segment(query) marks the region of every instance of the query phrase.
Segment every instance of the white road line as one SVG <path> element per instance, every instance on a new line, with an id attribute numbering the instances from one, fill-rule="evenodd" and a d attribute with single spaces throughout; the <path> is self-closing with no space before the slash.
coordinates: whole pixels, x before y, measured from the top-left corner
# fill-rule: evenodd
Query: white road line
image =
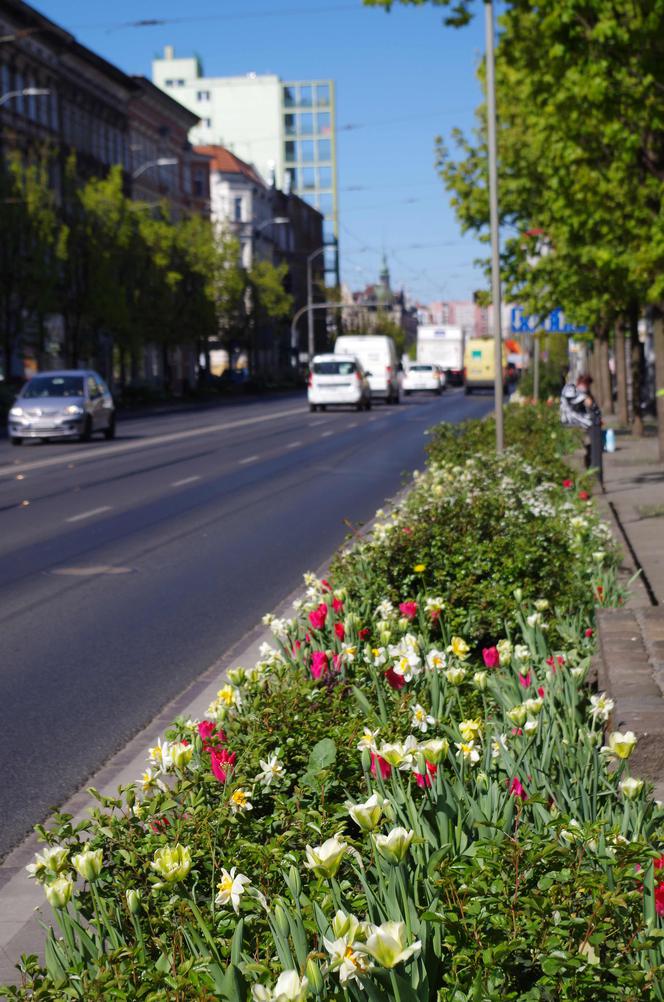
<path id="1" fill-rule="evenodd" d="M 93 460 L 104 460 L 109 457 L 156 445 L 168 444 L 222 431 L 246 427 L 305 413 L 302 406 L 255 417 L 203 426 L 187 430 L 142 438 L 134 441 L 103 446 L 98 449 L 93 448 L 83 451 L 73 452 L 17 466 L 15 462 L 0 469 L 0 477 L 14 476 L 18 472 L 22 472 L 65 464 L 74 460 L 78 463 Z"/>
<path id="2" fill-rule="evenodd" d="M 202 476 L 195 475 L 197 476 L 192 476 L 173 482 L 170 486 L 177 487 L 189 484 L 200 480 Z"/>
<path id="3" fill-rule="evenodd" d="M 243 465 L 255 462 L 260 458 L 257 454 L 253 456 L 247 457 L 243 459 L 239 460 L 239 465 Z"/>
<path id="4" fill-rule="evenodd" d="M 70 523 L 74 523 L 106 512 L 112 510 L 110 506 L 103 506 L 77 515 L 66 519 L 66 522 Z"/>
<path id="5" fill-rule="evenodd" d="M 290 442 L 286 447 L 286 448 L 290 449 L 298 447 L 302 445 L 301 441 Z"/>
<path id="6" fill-rule="evenodd" d="M 323 432 L 321 435 L 321 437 L 328 437 L 333 435 L 335 433 L 331 430 L 330 430 Z"/>
<path id="7" fill-rule="evenodd" d="M 315 427 L 325 423 L 325 419 L 322 420 L 310 421 L 309 424 L 310 427 Z"/>
<path id="8" fill-rule="evenodd" d="M 347 426 L 349 430 L 350 429 L 358 427 L 358 423 L 356 422 L 352 422 L 354 423 L 351 423 Z"/>

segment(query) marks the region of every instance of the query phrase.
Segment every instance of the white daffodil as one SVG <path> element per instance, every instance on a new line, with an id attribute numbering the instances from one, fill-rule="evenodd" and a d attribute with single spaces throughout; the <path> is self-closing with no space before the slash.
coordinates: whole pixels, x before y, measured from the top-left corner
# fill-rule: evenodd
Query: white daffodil
<path id="1" fill-rule="evenodd" d="M 250 794 L 245 790 L 241 788 L 237 788 L 233 793 L 229 799 L 229 805 L 231 810 L 234 814 L 245 813 L 252 810 L 253 806 L 250 801 Z"/>
<path id="2" fill-rule="evenodd" d="M 492 759 L 497 759 L 500 755 L 502 751 L 507 751 L 507 735 L 504 733 L 493 737 L 491 744 L 491 751 Z"/>
<path id="3" fill-rule="evenodd" d="M 265 760 L 260 760 L 261 772 L 257 775 L 256 779 L 263 787 L 268 788 L 272 783 L 281 779 L 285 776 L 285 769 L 279 758 L 278 751 Z"/>
<path id="4" fill-rule="evenodd" d="M 475 745 L 475 741 L 471 740 L 467 742 L 455 743 L 457 749 L 456 757 L 461 758 L 472 765 L 476 764 L 480 758 L 480 752 Z"/>
<path id="5" fill-rule="evenodd" d="M 263 985 L 252 985 L 252 1002 L 304 1002 L 308 993 L 308 981 L 306 977 L 300 977 L 296 970 L 286 970 L 280 975 L 273 989 L 270 989 Z"/>
<path id="6" fill-rule="evenodd" d="M 355 949 L 352 941 L 345 937 L 341 937 L 333 941 L 324 938 L 323 943 L 330 957 L 329 970 L 337 974 L 342 985 L 354 981 L 361 985 L 361 977 L 369 971 L 373 965 L 367 956 Z"/>
<path id="7" fill-rule="evenodd" d="M 600 693 L 591 695 L 590 700 L 591 705 L 590 714 L 594 720 L 603 722 L 607 721 L 615 705 L 614 701 L 604 693 Z"/>
<path id="8" fill-rule="evenodd" d="M 379 646 L 380 647 L 371 648 L 371 662 L 375 668 L 379 668 L 386 664 L 387 660 L 387 652 L 385 647 Z"/>
<path id="9" fill-rule="evenodd" d="M 217 894 L 215 898 L 215 903 L 219 906 L 225 906 L 230 902 L 236 914 L 239 913 L 239 907 L 241 898 L 245 891 L 245 887 L 251 883 L 250 879 L 246 876 L 237 872 L 237 867 L 232 867 L 229 873 L 224 867 L 221 872 L 221 879 L 217 885 Z"/>
<path id="10" fill-rule="evenodd" d="M 379 824 L 385 809 L 389 804 L 388 800 L 378 796 L 375 792 L 363 803 L 358 804 L 346 803 L 346 807 L 350 816 L 362 830 L 366 832 L 373 831 Z"/>
<path id="11" fill-rule="evenodd" d="M 379 733 L 379 729 L 373 730 L 373 731 L 369 728 L 365 727 L 361 737 L 357 745 L 357 749 L 360 751 L 376 751 L 376 738 Z"/>
<path id="12" fill-rule="evenodd" d="M 319 876 L 332 877 L 337 873 L 342 860 L 348 849 L 347 844 L 335 836 L 327 840 L 321 845 L 317 847 L 306 846 L 306 866 Z"/>
<path id="13" fill-rule="evenodd" d="M 390 863 L 397 864 L 403 861 L 409 849 L 414 836 L 414 830 L 407 830 L 402 827 L 398 827 L 391 830 L 387 835 L 381 834 L 377 834 L 373 836 L 376 849 L 380 855 Z"/>
<path id="14" fill-rule="evenodd" d="M 379 926 L 371 925 L 366 943 L 361 949 L 369 954 L 383 967 L 390 969 L 407 960 L 421 950 L 421 941 L 416 941 L 407 947 L 405 943 L 405 922 L 385 922 Z"/>
<path id="15" fill-rule="evenodd" d="M 428 713 L 420 704 L 416 704 L 413 708 L 412 714 L 411 727 L 414 730 L 418 730 L 425 734 L 430 726 L 435 725 L 436 721 L 434 717 Z"/>
<path id="16" fill-rule="evenodd" d="M 429 670 L 441 672 L 446 668 L 447 662 L 446 654 L 444 652 L 437 649 L 431 649 L 427 655 L 426 660 L 426 665 Z"/>

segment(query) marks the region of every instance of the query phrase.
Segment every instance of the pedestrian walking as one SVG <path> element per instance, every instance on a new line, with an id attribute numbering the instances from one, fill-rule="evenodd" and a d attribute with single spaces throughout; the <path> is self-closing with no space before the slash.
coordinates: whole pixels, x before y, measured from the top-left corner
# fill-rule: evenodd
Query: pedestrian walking
<path id="1" fill-rule="evenodd" d="M 594 467 L 599 470 L 600 481 L 602 477 L 602 436 L 601 432 L 602 418 L 600 409 L 591 391 L 592 377 L 587 374 L 580 374 L 575 383 L 567 382 L 561 391 L 560 406 L 560 417 L 563 424 L 584 429 L 585 461 L 586 468 Z"/>

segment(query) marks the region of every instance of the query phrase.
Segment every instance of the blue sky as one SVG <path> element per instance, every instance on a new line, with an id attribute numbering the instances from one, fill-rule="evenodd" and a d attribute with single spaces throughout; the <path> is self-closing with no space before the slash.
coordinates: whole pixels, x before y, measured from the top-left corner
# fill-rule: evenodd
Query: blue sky
<path id="1" fill-rule="evenodd" d="M 447 195 L 434 170 L 434 136 L 448 136 L 456 125 L 468 132 L 481 94 L 474 72 L 483 50 L 483 18 L 458 31 L 442 26 L 443 10 L 432 6 L 396 7 L 390 12 L 361 6 L 361 0 L 213 0 L 118 0 L 110 5 L 72 0 L 35 0 L 34 6 L 71 31 L 85 44 L 128 72 L 150 76 L 150 60 L 168 44 L 175 45 L 177 55 L 199 54 L 207 76 L 273 72 L 286 79 L 332 77 L 336 80 L 342 279 L 355 288 L 376 280 L 384 248 L 395 288 L 403 287 L 421 302 L 437 299 L 466 299 L 485 282 L 472 261 L 485 252 L 473 238 L 461 236 Z M 152 18 L 171 19 L 176 23 L 154 27 L 122 27 L 123 23 Z"/>

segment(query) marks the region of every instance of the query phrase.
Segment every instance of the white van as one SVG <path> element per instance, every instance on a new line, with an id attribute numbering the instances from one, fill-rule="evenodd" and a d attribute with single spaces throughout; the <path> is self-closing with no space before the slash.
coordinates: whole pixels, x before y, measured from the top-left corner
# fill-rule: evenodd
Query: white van
<path id="1" fill-rule="evenodd" d="M 369 380 L 372 397 L 385 399 L 387 403 L 400 403 L 400 381 L 399 377 L 400 367 L 395 344 L 391 336 L 381 335 L 344 335 L 336 339 L 334 353 L 353 355 L 358 358 Z"/>

